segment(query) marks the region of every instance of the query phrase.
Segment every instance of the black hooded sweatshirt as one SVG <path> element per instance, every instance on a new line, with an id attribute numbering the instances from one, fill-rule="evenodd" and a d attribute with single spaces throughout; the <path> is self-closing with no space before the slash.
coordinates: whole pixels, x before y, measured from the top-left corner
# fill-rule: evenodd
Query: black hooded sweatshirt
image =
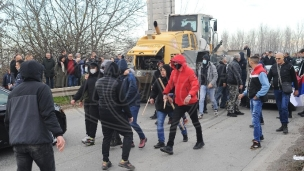
<path id="1" fill-rule="evenodd" d="M 73 98 L 75 101 L 80 99 L 84 94 L 86 91 L 88 94 L 88 98 L 85 99 L 84 102 L 87 105 L 98 105 L 98 96 L 96 92 L 95 85 L 95 84 L 99 77 L 99 67 L 97 63 L 90 63 L 90 65 L 87 70 L 90 70 L 90 66 L 94 65 L 96 67 L 96 71 L 93 75 L 90 71 L 89 72 L 89 76 L 87 80 L 85 80 L 81 87 L 80 87 L 78 91 L 74 96 Z"/>
<path id="2" fill-rule="evenodd" d="M 39 63 L 37 61 L 31 60 L 32 61 L 27 61 L 21 64 L 20 72 L 22 77 L 23 77 L 25 81 L 18 86 L 9 94 L 6 108 L 5 123 L 7 130 L 9 130 L 9 139 L 11 145 L 20 145 L 18 144 L 28 145 L 45 144 L 52 143 L 53 139 L 51 133 L 57 137 L 63 134 L 63 132 L 60 126 L 56 117 L 52 93 L 48 85 L 41 82 L 42 75 L 45 68 Z"/>
<path id="3" fill-rule="evenodd" d="M 153 84 L 153 86 L 151 91 L 150 98 L 154 99 L 155 101 L 155 107 L 157 111 L 160 111 L 166 113 L 172 112 L 173 110 L 172 106 L 167 101 L 166 107 L 167 108 L 163 109 L 164 104 L 163 97 L 163 88 L 158 78 L 157 78 Z M 160 77 L 164 85 L 165 88 L 168 83 L 169 78 L 170 80 L 170 76 L 172 71 L 170 66 L 166 64 L 167 65 L 163 65 L 163 67 L 166 71 L 167 76 L 166 77 L 162 77 L 160 74 L 159 79 Z M 173 94 L 174 93 L 174 89 L 173 89 L 169 92 Z"/>
<path id="4" fill-rule="evenodd" d="M 121 129 L 122 131 L 130 129 L 130 125 L 127 119 L 132 117 L 128 104 L 124 104 L 123 101 L 118 96 L 126 92 L 121 91 L 121 82 L 117 79 L 119 75 L 119 70 L 117 64 L 111 61 L 107 61 L 105 64 L 104 77 L 98 79 L 95 85 L 98 94 L 99 100 L 99 112 L 102 125 L 117 130 Z"/>

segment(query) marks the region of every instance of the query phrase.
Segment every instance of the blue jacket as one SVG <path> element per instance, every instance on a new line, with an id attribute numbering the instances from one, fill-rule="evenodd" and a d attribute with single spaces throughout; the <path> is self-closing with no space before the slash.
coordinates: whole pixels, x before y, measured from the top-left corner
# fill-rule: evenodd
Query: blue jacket
<path id="1" fill-rule="evenodd" d="M 23 78 L 21 76 L 20 72 L 18 72 L 17 77 L 16 77 L 14 85 L 10 88 L 10 92 L 11 91 L 23 82 Z"/>

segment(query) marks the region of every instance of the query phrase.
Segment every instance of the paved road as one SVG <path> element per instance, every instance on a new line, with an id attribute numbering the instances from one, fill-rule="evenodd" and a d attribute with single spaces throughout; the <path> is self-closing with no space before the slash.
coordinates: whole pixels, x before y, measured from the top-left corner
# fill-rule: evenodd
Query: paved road
<path id="1" fill-rule="evenodd" d="M 289 135 L 284 135 L 275 131 L 280 125 L 279 121 L 276 117 L 278 112 L 274 106 L 267 105 L 263 112 L 265 123 L 263 130 L 265 139 L 262 143 L 262 148 L 254 151 L 250 150 L 253 131 L 249 126 L 251 122 L 251 117 L 248 109 L 240 108 L 246 115 L 235 118 L 228 118 L 224 110 L 219 111 L 220 116 L 214 117 L 211 113 L 211 109 L 200 121 L 202 125 L 204 140 L 206 145 L 200 150 L 193 150 L 192 148 L 196 142 L 195 131 L 191 123 L 187 124 L 189 139 L 188 143 L 182 142 L 182 137 L 179 131 L 176 137 L 173 155 L 168 155 L 153 147 L 157 142 L 157 137 L 155 121 L 149 118 L 154 110 L 153 106 L 149 105 L 145 115 L 141 115 L 144 105 L 142 104 L 138 121 L 147 137 L 148 141 L 145 148 L 141 149 L 137 147 L 139 139 L 136 133 L 134 139 L 136 147 L 131 150 L 130 157 L 131 163 L 135 165 L 137 171 L 180 171 L 184 170 L 191 171 L 205 170 L 216 171 L 233 171 L 246 170 L 250 171 L 257 170 L 259 171 L 264 170 L 274 161 L 280 157 L 293 143 L 300 135 L 298 130 L 303 124 L 303 119 L 294 113 L 294 117 L 289 125 Z M 102 135 L 99 123 L 96 140 L 96 145 L 87 147 L 80 143 L 85 134 L 83 109 L 75 109 L 66 110 L 68 122 L 68 130 L 64 136 L 67 142 L 65 151 L 61 153 L 55 149 L 56 165 L 58 171 L 82 171 L 86 170 L 93 171 L 101 170 L 102 155 L 101 151 Z M 11 171 L 16 170 L 15 159 L 11 148 L 0 150 L 0 171 Z M 121 147 L 115 147 L 110 149 L 110 159 L 114 165 L 110 170 L 117 171 L 126 170 L 117 166 L 118 163 L 121 158 Z M 165 131 L 165 136 L 168 137 L 169 125 L 166 124 Z M 33 170 L 38 170 L 37 166 L 34 164 Z M 210 109 L 210 104 L 207 108 Z"/>

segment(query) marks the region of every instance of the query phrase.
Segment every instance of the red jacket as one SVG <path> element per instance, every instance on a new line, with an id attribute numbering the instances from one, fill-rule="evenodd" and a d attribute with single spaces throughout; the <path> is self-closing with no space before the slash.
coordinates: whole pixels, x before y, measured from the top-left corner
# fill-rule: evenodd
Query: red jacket
<path id="1" fill-rule="evenodd" d="M 189 94 L 191 95 L 191 99 L 188 104 L 192 104 L 197 103 L 198 100 L 197 95 L 199 88 L 199 82 L 196 75 L 193 70 L 189 67 L 187 65 L 185 57 L 182 55 L 177 55 L 172 59 L 171 60 L 171 66 L 173 70 L 171 74 L 170 79 L 168 83 L 163 92 L 163 94 L 168 94 L 172 88 L 173 89 L 175 86 L 175 103 L 179 106 L 186 105 L 184 104 L 184 100 Z M 174 63 L 178 63 L 182 65 L 181 69 L 180 70 L 182 71 L 179 71 L 175 68 Z"/>

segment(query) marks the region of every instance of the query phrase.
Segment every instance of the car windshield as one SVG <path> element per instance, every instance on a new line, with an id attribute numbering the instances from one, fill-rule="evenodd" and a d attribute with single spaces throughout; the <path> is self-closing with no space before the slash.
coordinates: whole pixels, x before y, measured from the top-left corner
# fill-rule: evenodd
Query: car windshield
<path id="1" fill-rule="evenodd" d="M 8 92 L 5 91 L 0 89 L 0 105 L 6 105 L 8 98 Z"/>

